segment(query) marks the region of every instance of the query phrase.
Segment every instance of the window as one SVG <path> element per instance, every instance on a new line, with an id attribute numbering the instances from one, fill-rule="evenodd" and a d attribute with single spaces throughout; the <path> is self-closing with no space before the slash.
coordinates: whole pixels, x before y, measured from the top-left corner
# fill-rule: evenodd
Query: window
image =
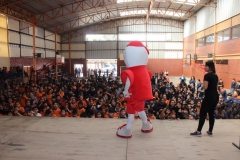
<path id="1" fill-rule="evenodd" d="M 116 41 L 117 39 L 117 35 L 113 34 L 104 34 L 106 35 L 101 34 L 98 34 L 94 35 L 86 35 L 86 41 Z"/>
<path id="2" fill-rule="evenodd" d="M 216 64 L 222 64 L 227 65 L 228 64 L 228 60 L 216 60 Z"/>
<path id="3" fill-rule="evenodd" d="M 145 41 L 146 39 L 146 34 L 119 34 L 119 41 L 130 41 L 134 40 Z"/>
<path id="4" fill-rule="evenodd" d="M 223 41 L 223 36 L 222 31 L 217 33 L 218 38 L 217 41 L 219 42 Z"/>
<path id="5" fill-rule="evenodd" d="M 147 36 L 147 41 L 171 41 L 172 39 L 172 34 L 170 33 L 149 33 L 145 36 Z"/>
<path id="6" fill-rule="evenodd" d="M 240 38 L 240 26 L 235 26 L 237 27 L 232 28 L 232 39 Z"/>
<path id="7" fill-rule="evenodd" d="M 230 40 L 230 29 L 226 29 L 226 30 L 218 32 L 218 42 L 229 40 Z"/>
<path id="8" fill-rule="evenodd" d="M 206 37 L 206 45 L 209 44 L 215 43 L 214 42 L 214 35 L 212 34 L 207 36 Z"/>
<path id="9" fill-rule="evenodd" d="M 228 30 L 224 30 L 223 33 L 223 41 L 229 40 L 230 38 L 230 29 L 226 29 Z"/>
<path id="10" fill-rule="evenodd" d="M 197 46 L 199 47 L 205 45 L 205 37 L 197 39 Z"/>
<path id="11" fill-rule="evenodd" d="M 203 60 L 197 60 L 196 63 L 201 64 L 203 64 Z"/>

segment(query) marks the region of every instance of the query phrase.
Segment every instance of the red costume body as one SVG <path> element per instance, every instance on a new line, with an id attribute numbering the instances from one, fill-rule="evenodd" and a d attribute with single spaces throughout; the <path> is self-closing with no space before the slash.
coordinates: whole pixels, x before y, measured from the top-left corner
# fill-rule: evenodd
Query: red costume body
<path id="1" fill-rule="evenodd" d="M 135 112 L 143 111 L 144 109 L 145 100 L 153 99 L 151 85 L 150 80 L 151 74 L 152 73 L 147 70 L 146 66 L 138 66 L 134 67 L 131 67 L 121 73 L 121 78 L 123 83 L 126 83 L 127 76 L 129 79 L 131 84 L 129 89 L 128 92 L 133 94 L 129 97 L 131 98 L 125 98 L 127 101 L 127 113 L 130 114 L 135 114 Z"/>
<path id="2" fill-rule="evenodd" d="M 127 124 L 120 126 L 117 130 L 116 135 L 122 138 L 132 138 L 131 132 L 131 128 L 133 124 L 136 112 L 140 118 L 142 122 L 142 126 L 141 131 L 144 133 L 149 133 L 153 131 L 153 127 L 151 121 L 147 117 L 145 111 L 144 112 L 145 101 L 153 98 L 152 94 L 151 79 L 151 72 L 148 71 L 146 67 L 147 66 L 149 50 L 139 41 L 131 41 L 125 49 L 124 54 L 124 61 L 127 67 L 127 69 L 121 73 L 121 77 L 122 81 L 125 85 L 123 93 L 125 98 L 127 102 L 127 109 L 128 117 Z"/>

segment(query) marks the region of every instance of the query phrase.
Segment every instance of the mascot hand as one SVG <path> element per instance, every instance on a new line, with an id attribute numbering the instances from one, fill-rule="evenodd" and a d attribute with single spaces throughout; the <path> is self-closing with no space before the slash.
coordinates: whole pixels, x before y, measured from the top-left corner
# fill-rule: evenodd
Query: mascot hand
<path id="1" fill-rule="evenodd" d="M 127 98 L 131 98 L 129 97 L 133 94 L 128 92 L 128 91 L 123 91 L 124 97 Z"/>
<path id="2" fill-rule="evenodd" d="M 128 91 L 130 87 L 130 79 L 127 77 L 124 90 L 123 93 L 125 98 L 130 98 L 130 94 L 131 95 L 133 94 L 128 92 Z"/>

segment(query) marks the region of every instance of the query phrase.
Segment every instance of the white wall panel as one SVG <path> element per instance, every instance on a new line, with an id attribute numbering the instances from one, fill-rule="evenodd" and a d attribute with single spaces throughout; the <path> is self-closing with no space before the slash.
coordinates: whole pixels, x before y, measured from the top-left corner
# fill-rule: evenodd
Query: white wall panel
<path id="1" fill-rule="evenodd" d="M 178 59 L 182 59 L 183 57 L 183 50 L 182 52 L 178 52 Z"/>
<path id="2" fill-rule="evenodd" d="M 21 34 L 20 37 L 21 35 L 21 44 L 32 46 L 33 46 L 33 37 L 25 34 Z"/>
<path id="3" fill-rule="evenodd" d="M 171 35 L 171 40 L 174 41 L 183 41 L 183 33 L 170 33 Z"/>
<path id="4" fill-rule="evenodd" d="M 183 52 L 177 51 L 168 51 L 164 52 L 164 58 L 167 59 L 182 59 L 183 57 Z"/>
<path id="5" fill-rule="evenodd" d="M 51 57 L 55 57 L 55 51 L 53 50 L 46 50 L 46 57 L 53 58 Z"/>
<path id="6" fill-rule="evenodd" d="M 147 31 L 150 32 L 183 32 L 183 28 L 172 27 L 170 26 L 166 26 L 152 25 L 148 25 L 147 27 Z"/>
<path id="7" fill-rule="evenodd" d="M 55 41 L 55 34 L 46 30 L 45 31 L 45 39 L 46 39 L 50 40 Z"/>
<path id="8" fill-rule="evenodd" d="M 85 40 L 85 35 L 80 35 L 82 36 L 73 37 L 71 41 L 74 42 L 84 42 Z"/>
<path id="9" fill-rule="evenodd" d="M 41 53 L 41 58 L 45 58 L 45 49 L 37 48 L 36 49 L 36 53 Z"/>
<path id="10" fill-rule="evenodd" d="M 119 50 L 124 50 L 129 43 L 131 41 L 119 41 Z M 146 46 L 146 42 L 144 41 L 142 41 L 142 44 Z"/>
<path id="11" fill-rule="evenodd" d="M 61 42 L 61 37 L 62 36 L 58 35 L 57 35 L 56 39 L 57 37 L 57 42 Z"/>
<path id="12" fill-rule="evenodd" d="M 198 32 L 210 27 L 211 26 L 215 25 L 214 24 L 214 8 L 212 7 L 203 7 L 202 9 L 198 11 L 196 15 L 197 17 L 196 31 Z"/>
<path id="13" fill-rule="evenodd" d="M 21 49 L 21 56 L 24 57 L 33 57 L 33 49 L 30 47 L 26 47 L 22 46 Z"/>
<path id="14" fill-rule="evenodd" d="M 9 49 L 10 57 L 20 57 L 20 47 L 17 47 L 9 46 Z"/>
<path id="15" fill-rule="evenodd" d="M 93 41 L 89 42 L 86 42 L 86 50 L 94 50 L 109 49 L 116 49 L 117 47 L 117 42 L 115 41 L 116 42 L 112 41 L 101 41 L 95 42 L 97 41 Z"/>
<path id="16" fill-rule="evenodd" d="M 62 45 L 61 49 L 62 47 L 62 50 L 69 50 L 69 44 L 60 44 Z"/>
<path id="17" fill-rule="evenodd" d="M 27 23 L 21 22 L 20 23 L 20 30 L 19 28 L 20 32 L 28 34 L 30 34 L 29 31 L 29 27 L 30 27 Z"/>
<path id="18" fill-rule="evenodd" d="M 185 38 L 194 34 L 195 34 L 195 22 L 194 21 L 196 20 L 192 19 L 188 19 L 190 20 L 186 20 L 184 23 L 184 38 Z"/>
<path id="19" fill-rule="evenodd" d="M 221 22 L 230 18 L 238 14 L 240 14 L 240 0 L 218 0 L 217 3 L 217 23 Z"/>
<path id="20" fill-rule="evenodd" d="M 65 59 L 69 59 L 69 52 L 63 51 L 62 54 L 63 57 L 65 57 Z"/>
<path id="21" fill-rule="evenodd" d="M 45 40 L 45 42 L 46 48 L 51 49 L 55 49 L 55 43 L 51 41 Z"/>
<path id="22" fill-rule="evenodd" d="M 130 42 L 123 41 L 125 42 L 121 42 L 120 40 L 119 45 L 119 49 L 122 50 L 120 49 L 124 50 L 129 43 Z"/>
<path id="23" fill-rule="evenodd" d="M 44 29 L 39 27 L 36 27 L 35 30 L 35 36 L 39 37 L 44 38 Z"/>
<path id="24" fill-rule="evenodd" d="M 160 59 L 164 58 L 164 51 L 157 51 L 149 50 L 150 53 L 149 54 L 148 58 L 151 59 Z"/>
<path id="25" fill-rule="evenodd" d="M 165 49 L 173 50 L 177 49 L 175 50 L 182 50 L 183 48 L 183 43 L 181 42 L 169 42 L 165 43 Z"/>
<path id="26" fill-rule="evenodd" d="M 8 19 L 8 29 L 15 30 L 15 31 L 19 31 L 19 21 L 9 18 Z"/>
<path id="27" fill-rule="evenodd" d="M 36 47 L 38 47 L 45 48 L 44 39 L 40 38 L 37 38 L 36 36 Z"/>
<path id="28" fill-rule="evenodd" d="M 33 27 L 31 26 L 29 26 L 28 31 L 29 29 L 29 34 L 32 35 L 33 35 Z M 36 32 L 36 31 L 35 30 L 35 32 Z"/>
<path id="29" fill-rule="evenodd" d="M 147 47 L 149 50 L 154 49 L 165 49 L 165 42 L 147 42 Z"/>
<path id="30" fill-rule="evenodd" d="M 79 43 L 77 44 L 71 44 L 71 50 L 85 50 L 85 43 Z"/>
<path id="31" fill-rule="evenodd" d="M 89 59 L 116 59 L 117 57 L 117 55 L 116 50 L 101 50 L 97 51 L 86 51 L 86 58 Z"/>
<path id="32" fill-rule="evenodd" d="M 61 50 L 61 44 L 59 43 L 57 43 L 57 50 Z"/>
<path id="33" fill-rule="evenodd" d="M 124 49 L 119 49 L 118 54 L 124 53 Z"/>
<path id="34" fill-rule="evenodd" d="M 240 0 L 217 0 L 216 24 L 217 23 L 219 23 L 228 19 L 238 14 L 240 14 L 240 10 L 239 8 L 240 4 Z M 214 25 L 214 8 L 212 7 L 204 7 L 195 14 L 197 18 L 196 25 L 196 32 L 199 32 L 210 27 Z M 184 22 L 184 38 L 194 34 L 194 20 L 192 19 L 190 19 Z"/>
<path id="35" fill-rule="evenodd" d="M 94 34 L 116 34 L 117 32 L 117 28 L 110 28 L 108 29 L 102 30 L 94 32 Z"/>
<path id="36" fill-rule="evenodd" d="M 128 32 L 126 33 L 133 32 L 146 32 L 146 25 L 133 25 L 129 24 L 129 26 L 125 26 L 119 27 L 119 32 L 121 33 Z"/>
<path id="37" fill-rule="evenodd" d="M 13 43 L 20 44 L 20 34 L 18 32 L 8 31 L 9 43 Z"/>
<path id="38" fill-rule="evenodd" d="M 72 51 L 71 53 L 71 57 L 72 59 L 76 59 L 85 58 L 85 52 L 83 51 Z"/>

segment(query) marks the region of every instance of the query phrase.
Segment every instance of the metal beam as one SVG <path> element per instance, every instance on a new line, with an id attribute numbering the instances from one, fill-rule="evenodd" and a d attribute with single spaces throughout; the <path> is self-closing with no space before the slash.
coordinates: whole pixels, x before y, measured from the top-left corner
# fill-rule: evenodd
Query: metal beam
<path id="1" fill-rule="evenodd" d="M 49 5 L 45 3 L 40 0 L 38 0 L 39 3 L 44 6 L 50 9 L 51 10 L 52 9 Z"/>
<path id="2" fill-rule="evenodd" d="M 32 28 L 33 33 L 33 37 L 32 35 L 33 41 L 33 48 L 32 46 L 33 50 L 33 63 L 34 75 L 36 75 L 36 70 L 37 70 L 36 65 L 36 36 L 35 38 L 36 34 L 35 36 L 36 32 L 36 27 L 34 24 Z M 34 15 L 33 18 L 33 23 L 35 23 L 35 19 L 36 20 Z M 34 83 L 36 83 L 36 76 L 34 78 Z"/>
<path id="3" fill-rule="evenodd" d="M 151 0 L 148 10 L 146 18 L 146 23 L 148 23 L 148 19 L 150 14 L 151 14 L 151 12 L 154 2 L 154 0 Z"/>
<path id="4" fill-rule="evenodd" d="M 93 17 L 93 15 L 88 15 L 89 10 L 93 13 L 92 11 L 95 9 L 95 13 L 100 14 L 112 13 L 114 12 L 112 11 L 118 12 L 114 14 L 119 14 L 122 10 L 126 10 L 130 11 L 131 10 L 135 10 L 140 8 L 144 8 L 146 11 L 150 10 L 149 11 L 148 18 L 151 14 L 151 12 L 150 8 L 142 7 L 131 7 L 131 5 L 125 5 L 124 8 L 118 9 L 114 7 L 114 9 L 108 10 L 107 8 L 111 6 L 115 6 L 119 3 L 115 0 L 109 0 L 105 1 L 99 0 L 89 0 L 85 1 L 84 0 L 76 2 L 70 4 L 64 5 L 59 1 L 57 2 L 62 6 L 36 15 L 37 19 L 37 25 L 45 24 L 50 21 L 53 21 L 60 18 L 72 15 L 76 15 L 77 18 L 80 14 L 83 17 L 87 17 L 87 15 L 91 17 Z M 176 9 L 170 7 L 172 3 L 171 2 L 168 8 L 161 7 L 161 9 L 164 9 L 165 13 L 169 10 L 176 10 Z M 132 0 L 130 0 L 126 3 L 136 3 L 136 1 Z M 153 4 L 154 0 L 151 0 L 151 2 L 150 7 L 154 5 Z M 191 12 L 189 10 L 177 10 L 179 11 Z M 96 9 L 101 11 L 101 13 L 97 11 L 96 13 Z M 102 8 L 106 8 L 103 12 Z"/>
<path id="5" fill-rule="evenodd" d="M 91 15 L 77 18 L 58 25 L 55 27 L 57 27 L 57 31 L 59 34 L 63 34 L 65 32 L 76 29 L 83 26 L 95 24 L 99 23 L 103 23 L 107 21 L 110 21 L 116 19 L 122 19 L 127 17 L 131 18 L 132 17 L 143 16 L 146 14 L 134 14 L 134 13 L 138 13 L 142 11 L 143 10 L 147 11 L 147 8 L 135 8 L 134 12 L 133 14 L 132 12 L 133 8 L 124 8 L 126 9 L 110 10 L 112 11 L 96 14 Z M 158 16 L 160 17 L 161 15 L 159 10 L 163 10 L 158 8 L 158 9 L 153 9 L 151 15 Z M 123 12 L 129 13 L 129 15 L 127 16 L 120 16 L 120 13 Z M 172 10 L 172 12 L 179 12 L 176 10 Z M 193 12 L 190 13 L 193 14 Z M 187 12 L 186 10 L 185 12 Z M 146 20 L 145 21 L 146 23 Z"/>
<path id="6" fill-rule="evenodd" d="M 95 32 L 107 29 L 120 27 L 125 26 L 137 25 L 141 25 L 145 24 L 146 20 L 146 19 L 142 17 L 143 18 L 134 18 L 130 19 L 128 18 L 112 21 L 111 21 L 104 23 L 100 23 L 82 28 L 79 30 L 77 30 L 61 35 L 62 41 L 64 43 L 68 42 L 68 34 L 70 33 L 72 38 L 79 36 L 85 35 L 89 33 L 95 33 Z M 151 25 L 168 26 L 179 28 L 183 28 L 184 26 L 183 22 L 178 20 L 174 20 L 162 18 L 150 18 L 152 19 L 149 24 Z"/>
<path id="7" fill-rule="evenodd" d="M 5 5 L 5 7 L 6 7 L 17 4 L 18 3 L 20 3 L 24 0 L 16 0 L 12 2 Z"/>
<path id="8" fill-rule="evenodd" d="M 30 23 L 32 26 L 33 22 L 33 14 L 29 12 L 14 5 L 12 5 L 9 3 L 3 0 L 0 0 L 0 13 L 2 13 L 10 17 L 17 19 L 21 21 L 26 21 L 26 23 Z"/>

